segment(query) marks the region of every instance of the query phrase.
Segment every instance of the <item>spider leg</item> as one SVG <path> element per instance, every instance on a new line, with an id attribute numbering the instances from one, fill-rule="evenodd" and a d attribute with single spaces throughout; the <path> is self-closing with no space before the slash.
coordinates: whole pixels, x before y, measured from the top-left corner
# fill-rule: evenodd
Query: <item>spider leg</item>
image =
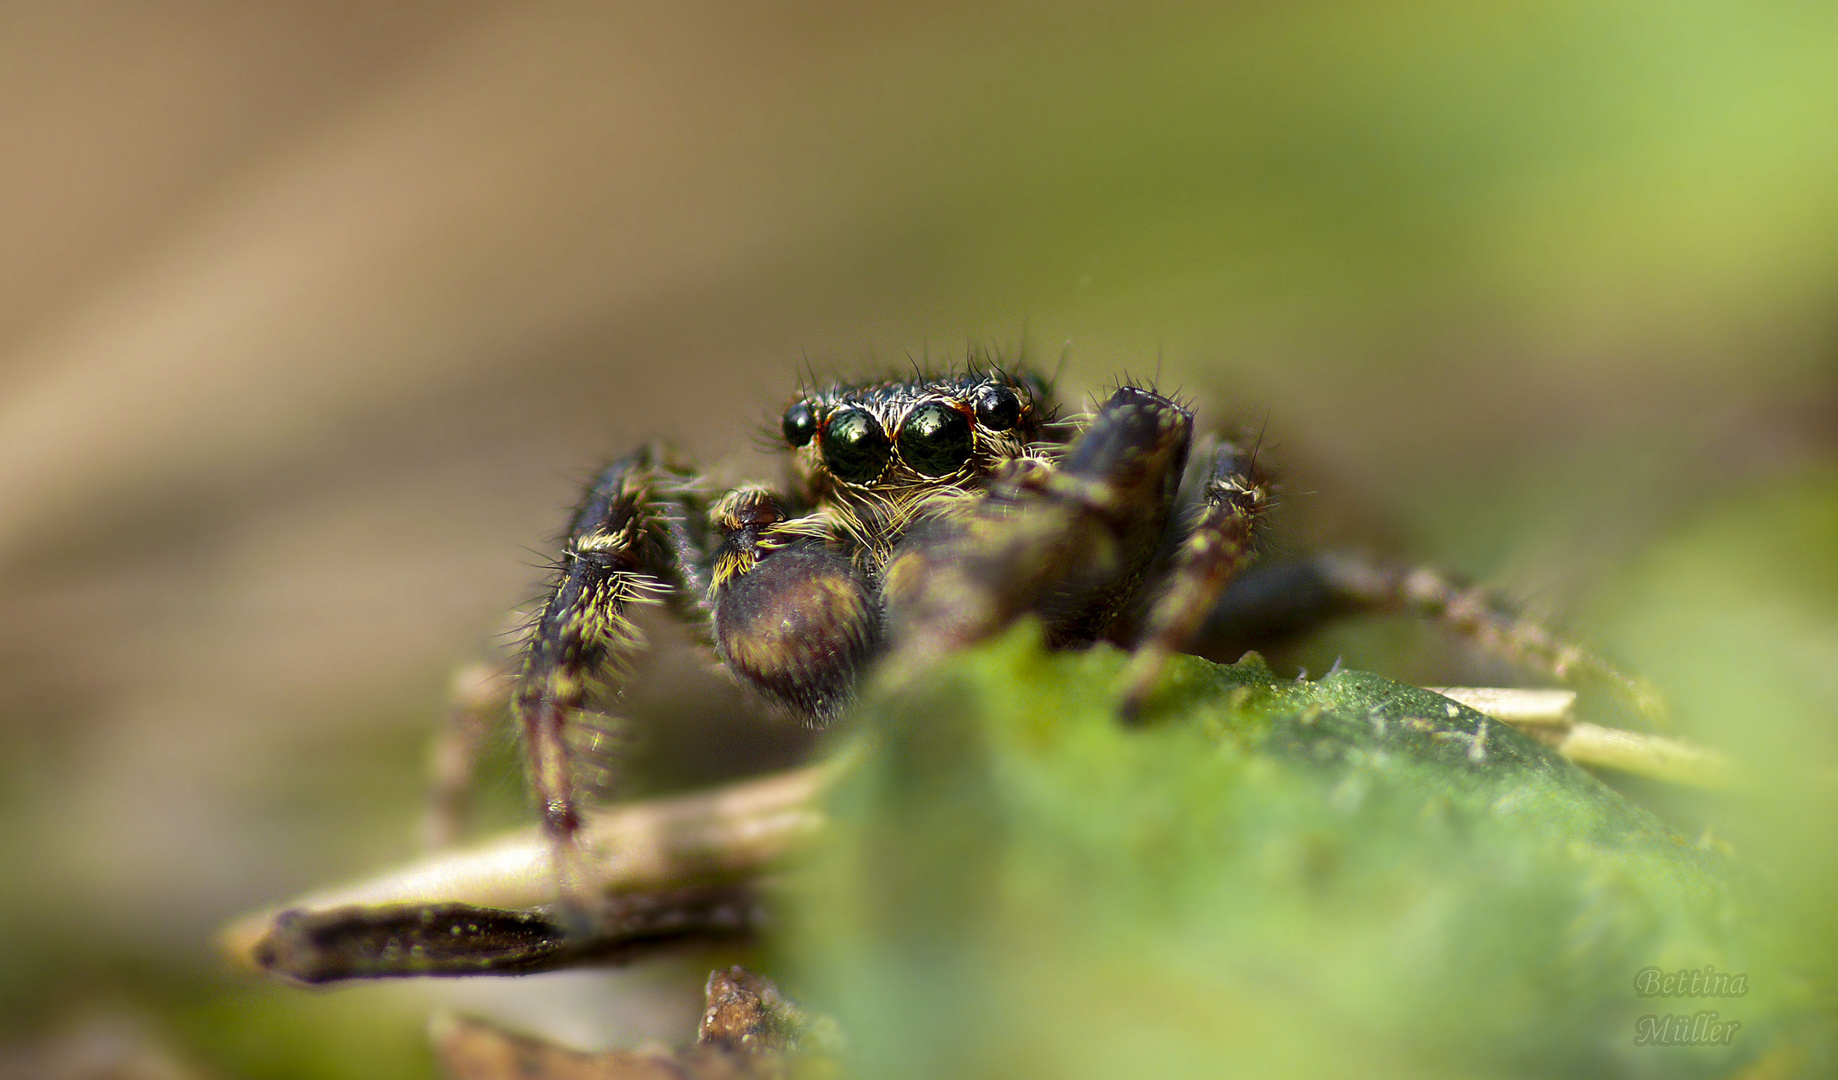
<path id="1" fill-rule="evenodd" d="M 1362 613 L 1410 613 L 1472 641 L 1489 652 L 1562 681 L 1606 686 L 1658 727 L 1667 727 L 1665 703 L 1654 687 L 1522 613 L 1495 592 L 1434 568 L 1386 560 L 1356 552 L 1334 552 L 1259 568 L 1226 593 L 1208 617 L 1200 635 L 1204 651 L 1217 655 L 1250 641 L 1303 632 L 1335 618 Z"/>
<path id="2" fill-rule="evenodd" d="M 1122 688 L 1121 714 L 1127 721 L 1136 718 L 1169 657 L 1186 649 L 1224 591 L 1254 557 L 1253 544 L 1257 523 L 1270 502 L 1269 490 L 1250 455 L 1227 443 L 1216 448 L 1194 515 L 1186 522 L 1163 586 L 1152 603 L 1134 653 L 1120 680 Z"/>
<path id="3" fill-rule="evenodd" d="M 693 473 L 659 448 L 645 448 L 612 464 L 593 480 L 573 516 L 549 594 L 527 640 L 511 703 L 522 734 L 533 790 L 541 806 L 544 830 L 554 843 L 557 873 L 566 901 L 580 910 L 584 886 L 576 847 L 581 827 L 579 804 L 581 754 L 571 736 L 584 727 L 583 712 L 593 691 L 617 687 L 628 659 L 642 644 L 642 636 L 627 612 L 636 604 L 667 603 L 679 616 L 692 617 L 701 611 L 707 576 L 700 546 L 701 516 L 688 486 Z"/>
<path id="4" fill-rule="evenodd" d="M 1334 593 L 1359 610 L 1406 611 L 1445 627 L 1497 655 L 1568 682 L 1596 683 L 1610 687 L 1652 722 L 1666 727 L 1665 707 L 1656 690 L 1644 680 L 1624 672 L 1577 643 L 1563 639 L 1541 623 L 1517 611 L 1493 591 L 1460 580 L 1431 567 L 1389 563 L 1358 554 L 1339 553 L 1320 556 L 1314 561 Z"/>
<path id="5" fill-rule="evenodd" d="M 432 851 L 450 846 L 461 838 L 469 822 L 475 771 L 488 734 L 510 706 L 512 673 L 507 663 L 476 660 L 461 667 L 453 676 L 447 716 L 431 743 L 428 766 L 428 802 L 423 823 L 423 845 Z"/>
<path id="6" fill-rule="evenodd" d="M 1053 644 L 1096 641 L 1127 606 L 1154 558 L 1172 511 L 1192 438 L 1192 415 L 1173 401 L 1145 389 L 1125 385 L 1103 405 L 1058 466 L 1026 458 L 964 510 L 917 527 L 896 550 L 885 572 L 883 592 L 896 654 L 890 663 L 896 680 L 965 644 L 990 636 L 1024 614 L 1041 617 Z"/>

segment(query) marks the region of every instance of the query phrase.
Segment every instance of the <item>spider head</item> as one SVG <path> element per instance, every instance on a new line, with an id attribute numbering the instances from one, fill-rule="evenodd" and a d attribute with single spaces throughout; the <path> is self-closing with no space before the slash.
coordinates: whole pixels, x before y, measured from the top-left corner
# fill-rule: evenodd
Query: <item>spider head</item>
<path id="1" fill-rule="evenodd" d="M 911 495 L 976 489 L 1003 464 L 1027 453 L 1049 418 L 1045 387 L 1038 379 L 993 370 L 939 378 L 833 387 L 799 396 L 784 412 L 780 430 L 806 488 L 816 497 L 898 500 Z"/>

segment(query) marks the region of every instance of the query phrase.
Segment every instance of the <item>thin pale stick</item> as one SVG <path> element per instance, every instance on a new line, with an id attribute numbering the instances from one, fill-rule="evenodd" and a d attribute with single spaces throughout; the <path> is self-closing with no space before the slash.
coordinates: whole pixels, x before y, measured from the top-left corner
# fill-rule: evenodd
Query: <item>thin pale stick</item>
<path id="1" fill-rule="evenodd" d="M 1576 720 L 1574 709 L 1576 692 L 1560 689 L 1441 687 L 1432 690 L 1511 725 L 1547 743 L 1568 759 L 1583 765 L 1620 771 L 1699 788 L 1722 789 L 1732 786 L 1736 771 L 1731 761 L 1719 752 L 1663 736 L 1609 728 Z"/>

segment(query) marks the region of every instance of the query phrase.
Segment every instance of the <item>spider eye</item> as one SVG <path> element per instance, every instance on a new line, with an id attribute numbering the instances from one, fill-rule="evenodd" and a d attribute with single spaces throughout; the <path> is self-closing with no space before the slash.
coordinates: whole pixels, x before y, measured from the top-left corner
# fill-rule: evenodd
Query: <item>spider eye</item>
<path id="1" fill-rule="evenodd" d="M 901 457 L 907 465 L 922 474 L 934 477 L 949 475 L 961 469 L 971 458 L 973 447 L 972 431 L 968 419 L 960 412 L 941 402 L 929 402 L 916 407 L 902 422 L 898 438 Z"/>
<path id="2" fill-rule="evenodd" d="M 988 384 L 978 390 L 975 399 L 975 409 L 978 422 L 990 430 L 1003 431 L 1011 429 L 1018 423 L 1020 416 L 1020 403 L 1012 388 L 1001 384 Z"/>
<path id="3" fill-rule="evenodd" d="M 794 448 L 806 446 L 816 434 L 818 425 L 815 414 L 808 404 L 800 402 L 790 407 L 783 416 L 782 429 L 786 441 Z"/>
<path id="4" fill-rule="evenodd" d="M 822 449 L 826 465 L 834 476 L 847 483 L 866 484 L 878 479 L 884 471 L 891 452 L 891 444 L 880 424 L 871 413 L 859 408 L 850 407 L 838 410 L 832 414 L 824 427 Z"/>

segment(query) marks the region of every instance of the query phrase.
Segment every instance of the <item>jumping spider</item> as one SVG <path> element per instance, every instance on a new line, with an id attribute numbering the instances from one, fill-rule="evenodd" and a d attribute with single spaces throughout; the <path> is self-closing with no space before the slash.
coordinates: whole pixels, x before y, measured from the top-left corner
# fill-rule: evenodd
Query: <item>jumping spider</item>
<path id="1" fill-rule="evenodd" d="M 1225 606 L 1220 598 L 1250 562 L 1271 489 L 1252 452 L 1230 442 L 1195 439 L 1192 411 L 1171 397 L 1126 380 L 1085 419 L 1060 419 L 1045 380 L 975 364 L 961 373 L 824 387 L 799 394 L 783 412 L 779 434 L 792 462 L 784 490 L 748 484 L 711 498 L 693 467 L 659 446 L 642 449 L 608 466 L 590 483 L 569 525 L 555 579 L 528 638 L 511 699 L 564 892 L 577 900 L 582 783 L 571 737 L 597 699 L 604 700 L 642 639 L 630 616 L 635 605 L 660 604 L 689 626 L 726 669 L 784 714 L 820 727 L 837 719 L 871 665 L 900 678 L 1027 615 L 1038 619 L 1055 648 L 1111 642 L 1134 653 L 1117 690 L 1117 714 L 1132 721 L 1145 704 L 1167 657 L 1236 626 L 1309 622 L 1353 608 L 1412 608 L 1498 650 L 1560 675 L 1601 664 L 1467 589 L 1431 572 L 1336 556 L 1278 568 L 1246 581 Z"/>
<path id="2" fill-rule="evenodd" d="M 700 646 L 780 713 L 819 727 L 844 714 L 868 673 L 898 689 L 947 655 L 1029 617 L 1057 649 L 1109 643 L 1130 651 L 1114 689 L 1114 715 L 1127 724 L 1150 712 L 1160 670 L 1176 651 L 1235 657 L 1234 648 L 1359 610 L 1408 610 L 1551 676 L 1608 682 L 1650 714 L 1658 710 L 1646 688 L 1483 593 L 1429 569 L 1340 554 L 1250 566 L 1272 492 L 1253 448 L 1195 435 L 1191 409 L 1157 390 L 1125 380 L 1086 416 L 1061 417 L 1044 379 L 978 364 L 958 373 L 809 389 L 789 401 L 774 436 L 791 460 L 783 490 L 750 484 L 717 494 L 694 467 L 658 445 L 635 451 L 597 474 L 573 514 L 552 580 L 513 677 L 463 679 L 457 718 L 473 731 L 508 707 L 519 724 L 542 817 L 542 836 L 511 835 L 252 916 L 226 930 L 225 944 L 253 967 L 302 982 L 424 974 L 514 973 L 633 958 L 678 945 L 746 941 L 772 921 L 765 883 L 822 828 L 822 794 L 839 769 L 828 764 L 591 815 L 582 810 L 594 756 L 582 747 L 600 729 L 642 643 L 634 608 L 655 604 L 692 629 Z M 1589 761 L 1589 748 L 1563 741 L 1588 730 L 1608 735 L 1599 762 L 1629 769 L 1631 735 L 1576 723 L 1562 703 L 1520 712 L 1486 704 L 1491 719 L 1534 726 L 1567 757 Z M 1650 737 L 1650 775 L 1714 777 L 1721 767 L 1700 751 Z M 436 803 L 462 789 L 468 767 L 437 768 Z M 1471 739 L 1470 758 L 1483 752 L 1484 726 L 1436 732 Z M 477 1038 L 503 1051 L 503 1040 L 479 1028 Z M 710 1016 L 725 998 L 710 983 Z"/>
<path id="3" fill-rule="evenodd" d="M 906 664 L 986 636 L 1024 614 L 1039 616 L 1055 645 L 1111 640 L 1138 650 L 1121 708 L 1128 716 L 1142 703 L 1162 658 L 1184 646 L 1223 588 L 1250 558 L 1255 524 L 1268 503 L 1267 487 L 1249 456 L 1230 444 L 1210 451 L 1188 513 L 1178 507 L 1193 435 L 1191 411 L 1143 386 L 1122 385 L 1084 425 L 1059 421 L 1044 381 L 994 368 L 944 376 L 829 387 L 800 395 L 782 414 L 781 433 L 792 460 L 792 480 L 783 492 L 748 484 L 708 499 L 694 469 L 661 447 L 644 448 L 612 464 L 591 482 L 569 526 L 554 583 L 529 637 L 512 696 L 546 830 L 566 859 L 581 829 L 579 784 L 569 735 L 596 688 L 605 689 L 642 641 L 629 615 L 634 605 L 659 603 L 692 627 L 725 667 L 779 711 L 813 725 L 828 725 L 846 708 L 863 673 L 884 654 Z"/>

